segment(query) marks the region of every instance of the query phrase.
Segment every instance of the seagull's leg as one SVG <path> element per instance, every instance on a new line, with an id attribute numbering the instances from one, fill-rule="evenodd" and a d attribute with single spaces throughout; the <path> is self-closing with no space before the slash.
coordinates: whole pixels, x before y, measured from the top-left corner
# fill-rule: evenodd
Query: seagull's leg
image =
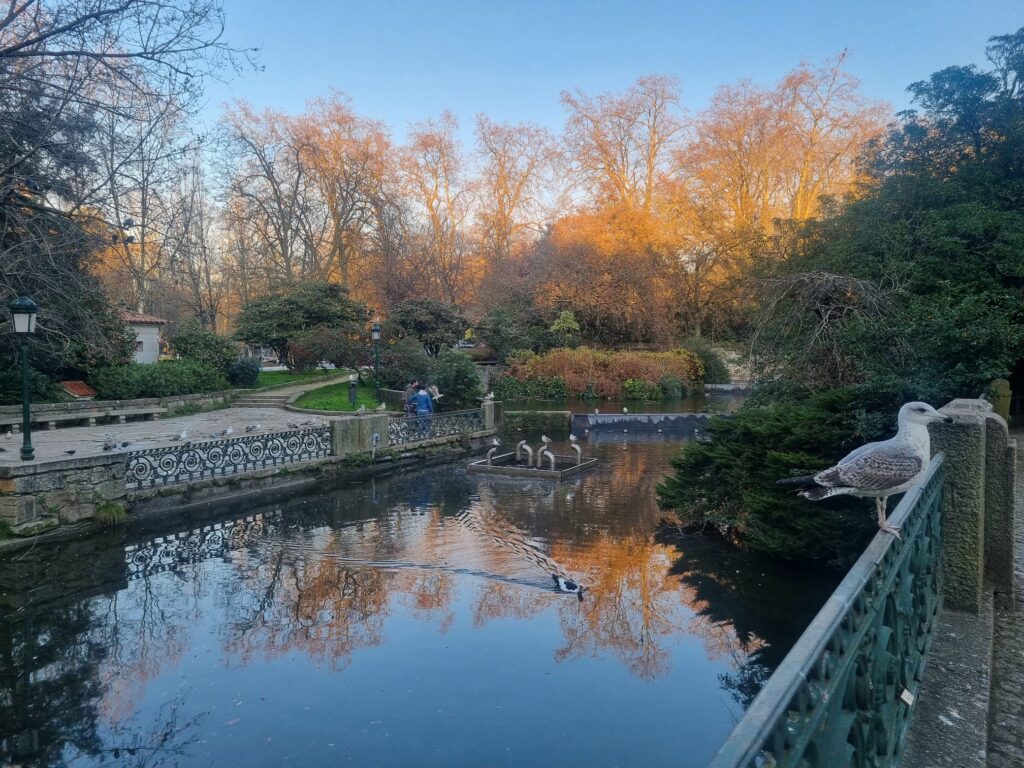
<path id="1" fill-rule="evenodd" d="M 893 526 L 889 524 L 886 518 L 887 497 L 876 497 L 876 506 L 878 517 L 878 523 L 880 530 L 890 533 L 898 539 L 901 538 L 899 527 Z"/>

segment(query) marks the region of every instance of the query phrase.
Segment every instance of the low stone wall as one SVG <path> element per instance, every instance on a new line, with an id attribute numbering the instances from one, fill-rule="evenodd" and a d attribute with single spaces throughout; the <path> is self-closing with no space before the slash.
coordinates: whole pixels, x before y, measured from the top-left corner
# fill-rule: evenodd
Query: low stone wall
<path id="1" fill-rule="evenodd" d="M 239 465 L 226 467 L 224 473 L 213 476 L 207 471 L 203 479 L 161 484 L 136 483 L 141 487 L 128 491 L 128 469 L 133 453 L 118 453 L 0 467 L 0 519 L 21 536 L 29 536 L 66 524 L 95 517 L 98 507 L 108 503 L 118 504 L 130 510 L 158 499 L 208 498 L 252 488 L 271 487 L 289 481 L 298 475 L 315 478 L 368 465 L 397 466 L 399 462 L 430 455 L 432 451 L 463 450 L 495 432 L 501 417 L 499 403 L 484 403 L 481 409 L 481 430 L 468 435 L 447 435 L 403 445 L 389 446 L 389 413 L 373 413 L 331 421 L 331 445 L 312 458 L 308 456 L 257 468 Z M 246 437 L 222 441 L 226 445 L 250 439 Z M 153 449 L 162 455 L 170 449 Z"/>
<path id="2" fill-rule="evenodd" d="M 0 519 L 12 526 L 22 526 L 22 533 L 30 534 L 60 525 L 94 517 L 98 507 L 109 502 L 123 504 L 127 496 L 126 479 L 127 458 L 124 454 L 87 457 L 50 462 L 0 467 Z"/>

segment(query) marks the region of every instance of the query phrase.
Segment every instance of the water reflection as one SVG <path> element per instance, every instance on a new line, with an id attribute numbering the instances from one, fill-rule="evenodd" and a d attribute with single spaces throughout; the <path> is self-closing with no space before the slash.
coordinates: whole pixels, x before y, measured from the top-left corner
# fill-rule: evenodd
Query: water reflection
<path id="1" fill-rule="evenodd" d="M 333 764 L 347 759 L 362 765 L 705 763 L 770 669 L 780 659 L 808 617 L 778 610 L 782 596 L 804 578 L 701 539 L 678 546 L 655 542 L 652 533 L 660 516 L 652 491 L 679 443 L 651 440 L 588 446 L 603 462 L 598 471 L 563 485 L 468 475 L 459 468 L 439 468 L 288 500 L 283 504 L 160 532 L 123 531 L 17 555 L 0 564 L 0 756 L 32 765 L 152 764 L 157 758 L 181 765 L 273 764 L 290 759 Z M 549 574 L 569 572 L 590 588 L 584 601 L 557 592 Z M 812 614 L 823 586 L 800 603 Z M 680 728 L 688 747 L 680 754 Z"/>

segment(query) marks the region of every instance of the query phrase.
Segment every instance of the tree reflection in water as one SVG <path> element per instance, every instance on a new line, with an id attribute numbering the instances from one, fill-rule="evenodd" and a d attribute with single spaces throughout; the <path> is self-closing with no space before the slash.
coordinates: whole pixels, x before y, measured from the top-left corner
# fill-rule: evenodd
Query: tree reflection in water
<path id="1" fill-rule="evenodd" d="M 332 673 L 350 669 L 361 650 L 387 647 L 391 620 L 416 621 L 442 634 L 450 632 L 463 614 L 476 631 L 486 631 L 498 621 L 531 622 L 551 613 L 562 637 L 549 650 L 555 663 L 610 659 L 640 680 L 655 681 L 671 673 L 679 644 L 699 641 L 706 659 L 723 667 L 719 682 L 744 707 L 823 600 L 823 592 L 805 593 L 794 615 L 776 609 L 803 575 L 730 551 L 713 541 L 692 539 L 677 546 L 657 543 L 652 535 L 660 517 L 653 491 L 676 447 L 669 441 L 638 446 L 608 442 L 592 448 L 604 462 L 599 472 L 562 485 L 470 477 L 459 469 L 439 468 L 295 499 L 214 524 L 187 527 L 173 535 L 125 531 L 71 543 L 0 565 L 3 595 L 0 642 L 0 754 L 55 766 L 74 754 L 104 759 L 114 748 L 135 760 L 185 751 L 201 722 L 172 708 L 142 707 L 149 687 L 195 653 L 198 626 L 211 626 L 224 668 L 240 669 L 299 656 Z M 589 589 L 584 602 L 556 593 L 549 577 L 553 570 L 577 575 Z M 137 718 L 142 711 L 154 722 L 144 726 Z M 152 750 L 161 737 L 168 752 Z"/>

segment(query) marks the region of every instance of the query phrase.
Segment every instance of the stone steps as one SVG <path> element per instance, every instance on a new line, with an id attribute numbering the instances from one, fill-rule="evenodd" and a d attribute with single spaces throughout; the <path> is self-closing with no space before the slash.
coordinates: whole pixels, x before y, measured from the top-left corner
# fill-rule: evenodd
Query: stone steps
<path id="1" fill-rule="evenodd" d="M 291 396 L 289 395 L 245 395 L 234 401 L 230 407 L 282 407 L 287 404 Z"/>

